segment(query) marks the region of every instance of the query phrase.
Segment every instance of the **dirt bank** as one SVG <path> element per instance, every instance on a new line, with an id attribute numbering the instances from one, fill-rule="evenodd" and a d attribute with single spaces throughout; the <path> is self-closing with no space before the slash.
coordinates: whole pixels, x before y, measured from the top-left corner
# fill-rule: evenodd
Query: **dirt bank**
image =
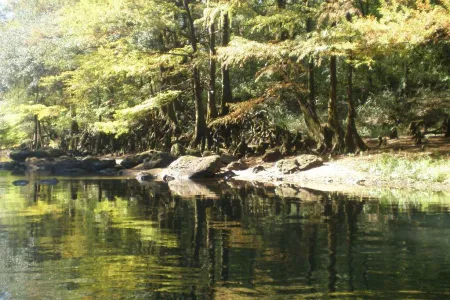
<path id="1" fill-rule="evenodd" d="M 450 138 L 436 136 L 427 138 L 423 145 L 414 145 L 411 139 L 407 137 L 393 140 L 388 140 L 385 145 L 378 146 L 375 139 L 366 141 L 372 149 L 367 152 L 356 155 L 344 155 L 332 157 L 324 157 L 326 161 L 323 166 L 293 174 L 282 174 L 274 165 L 274 163 L 263 163 L 260 157 L 247 159 L 246 162 L 251 168 L 241 171 L 235 171 L 238 180 L 254 181 L 270 183 L 277 185 L 284 183 L 291 183 L 305 187 L 329 191 L 342 191 L 347 192 L 358 191 L 369 187 L 400 188 L 441 191 L 450 191 L 450 181 L 438 182 L 432 182 L 424 180 L 413 180 L 409 178 L 384 178 L 367 170 L 366 166 L 386 155 L 398 158 L 406 158 L 413 160 L 423 157 L 438 157 L 445 160 L 450 159 Z M 261 164 L 265 169 L 257 173 L 253 173 L 253 168 Z"/>

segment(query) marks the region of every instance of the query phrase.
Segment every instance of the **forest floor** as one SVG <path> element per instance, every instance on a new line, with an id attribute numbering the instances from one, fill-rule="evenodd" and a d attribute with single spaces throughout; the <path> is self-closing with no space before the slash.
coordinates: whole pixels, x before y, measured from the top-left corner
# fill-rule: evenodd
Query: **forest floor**
<path id="1" fill-rule="evenodd" d="M 450 138 L 439 136 L 432 136 L 425 139 L 423 145 L 414 145 L 414 141 L 409 137 L 401 137 L 397 139 L 387 140 L 385 145 L 378 146 L 378 139 L 372 139 L 365 140 L 371 150 L 361 154 L 353 155 L 342 155 L 325 158 L 322 166 L 293 174 L 283 174 L 275 167 L 275 163 L 263 163 L 260 157 L 252 157 L 244 160 L 251 168 L 241 171 L 235 171 L 237 180 L 253 181 L 271 183 L 276 185 L 283 184 L 293 184 L 308 188 L 330 191 L 353 192 L 373 187 L 401 189 L 405 188 L 419 190 L 450 191 Z M 255 174 L 251 169 L 261 164 L 266 169 Z M 429 177 L 420 175 L 415 173 L 428 173 Z"/>

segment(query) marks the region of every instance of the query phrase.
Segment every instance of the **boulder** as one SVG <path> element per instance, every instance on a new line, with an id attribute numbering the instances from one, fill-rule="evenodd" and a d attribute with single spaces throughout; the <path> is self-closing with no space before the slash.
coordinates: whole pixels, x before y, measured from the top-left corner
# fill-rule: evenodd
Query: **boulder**
<path id="1" fill-rule="evenodd" d="M 285 159 L 278 161 L 276 164 L 277 169 L 282 173 L 285 174 L 289 174 L 294 173 L 299 170 L 299 165 L 296 159 Z"/>
<path id="2" fill-rule="evenodd" d="M 52 158 L 47 158 L 27 157 L 25 161 L 26 168 L 27 170 L 36 171 L 51 171 L 55 163 L 54 159 Z"/>
<path id="3" fill-rule="evenodd" d="M 126 168 L 132 168 L 138 165 L 143 163 L 145 159 L 149 157 L 149 153 L 145 153 L 145 154 L 133 155 L 127 156 L 125 159 L 124 157 L 123 161 L 119 164 Z"/>
<path id="4" fill-rule="evenodd" d="M 232 163 L 233 162 L 235 162 L 238 158 L 235 156 L 227 154 L 221 154 L 220 156 L 221 160 L 224 165 L 228 165 Z"/>
<path id="5" fill-rule="evenodd" d="M 323 161 L 319 156 L 308 154 L 304 154 L 306 155 L 301 155 L 296 157 L 295 159 L 298 164 L 298 169 L 301 171 L 308 170 L 323 165 Z"/>
<path id="6" fill-rule="evenodd" d="M 181 144 L 177 143 L 176 143 L 172 145 L 170 152 L 170 154 L 176 157 L 179 157 L 185 155 L 186 149 Z"/>
<path id="7" fill-rule="evenodd" d="M 201 152 L 199 150 L 195 149 L 187 148 L 185 154 L 189 156 L 201 157 Z"/>
<path id="8" fill-rule="evenodd" d="M 20 162 L 24 162 L 27 158 L 32 156 L 33 151 L 29 150 L 21 150 L 19 151 L 14 151 L 9 154 L 9 156 L 12 160 Z"/>
<path id="9" fill-rule="evenodd" d="M 110 168 L 114 168 L 116 165 L 116 160 L 114 159 L 103 159 L 101 160 L 97 158 L 91 157 L 88 156 L 81 161 L 81 167 L 84 169 L 88 171 L 94 172 L 98 172 L 104 169 Z"/>
<path id="10" fill-rule="evenodd" d="M 205 150 L 201 155 L 202 157 L 206 157 L 216 155 L 214 152 L 207 150 Z"/>
<path id="11" fill-rule="evenodd" d="M 213 155 L 215 156 L 201 157 L 202 158 L 191 156 L 183 156 L 179 158 L 169 165 L 167 172 L 167 175 L 180 179 L 207 178 L 212 178 L 220 170 L 221 164 L 221 160 L 219 155 Z"/>
<path id="12" fill-rule="evenodd" d="M 268 151 L 267 151 L 262 158 L 262 161 L 267 162 L 274 162 L 278 160 L 282 157 L 281 152 L 280 153 L 279 149 L 273 149 Z"/>
<path id="13" fill-rule="evenodd" d="M 18 168 L 23 167 L 23 163 L 21 163 L 17 161 L 10 161 L 6 162 L 0 162 L 0 169 L 8 170 L 12 170 Z"/>
<path id="14" fill-rule="evenodd" d="M 248 168 L 248 166 L 240 160 L 229 163 L 226 167 L 226 169 L 231 171 L 240 170 L 244 170 Z"/>
<path id="15" fill-rule="evenodd" d="M 54 158 L 52 170 L 55 173 L 59 173 L 63 170 L 74 169 L 83 169 L 83 162 L 72 157 L 67 156 L 63 156 L 55 159 Z"/>
<path id="16" fill-rule="evenodd" d="M 169 153 L 165 152 L 155 152 L 157 153 L 152 153 L 149 157 L 144 160 L 144 165 L 147 169 L 158 168 L 164 168 L 169 166 L 172 162 L 176 160 L 176 157 Z"/>
<path id="17" fill-rule="evenodd" d="M 276 166 L 279 171 L 284 174 L 290 174 L 295 173 L 301 171 L 307 170 L 323 165 L 323 160 L 319 157 L 315 155 L 301 155 L 291 159 L 284 159 L 277 162 Z"/>
<path id="18" fill-rule="evenodd" d="M 24 150 L 14 151 L 9 154 L 9 157 L 13 160 L 22 162 L 31 157 L 42 158 L 49 158 L 47 157 L 56 158 L 62 156 L 66 154 L 63 150 L 50 148 L 44 148 L 46 149 L 41 149 L 34 151 L 28 150 Z"/>
<path id="19" fill-rule="evenodd" d="M 252 169 L 253 174 L 254 173 L 258 173 L 265 170 L 264 166 L 260 165 L 256 166 Z"/>

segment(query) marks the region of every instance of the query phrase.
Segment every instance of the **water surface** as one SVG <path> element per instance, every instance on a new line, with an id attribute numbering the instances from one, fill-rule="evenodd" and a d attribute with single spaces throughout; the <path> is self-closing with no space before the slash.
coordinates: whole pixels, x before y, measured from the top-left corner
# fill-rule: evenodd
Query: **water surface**
<path id="1" fill-rule="evenodd" d="M 10 184 L 16 178 L 0 173 L 0 299 L 244 299 L 248 298 L 283 299 L 382 299 L 450 299 L 450 202 L 446 194 L 396 192 L 384 191 L 369 197 L 353 196 L 299 189 L 288 186 L 281 188 L 211 182 L 206 184 L 156 183 L 141 185 L 133 180 L 108 180 L 96 178 L 63 179 L 55 186 L 36 185 L 32 182 L 26 187 L 16 187 Z"/>

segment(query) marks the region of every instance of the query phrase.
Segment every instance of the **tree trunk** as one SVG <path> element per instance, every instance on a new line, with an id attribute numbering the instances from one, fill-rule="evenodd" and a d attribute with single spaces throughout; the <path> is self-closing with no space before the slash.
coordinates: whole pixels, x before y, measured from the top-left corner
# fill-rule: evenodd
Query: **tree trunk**
<path id="1" fill-rule="evenodd" d="M 178 125 L 178 122 L 174 107 L 173 103 L 171 103 L 166 106 L 167 111 L 167 115 L 169 119 L 172 123 L 175 129 Z"/>
<path id="2" fill-rule="evenodd" d="M 302 113 L 304 117 L 305 121 L 310 137 L 317 143 L 318 149 L 323 148 L 324 144 L 324 139 L 323 129 L 319 118 L 317 114 L 314 106 L 308 101 L 302 97 L 298 95 L 298 100 Z"/>
<path id="3" fill-rule="evenodd" d="M 36 150 L 40 148 L 41 146 L 40 127 L 40 123 L 37 115 L 34 115 L 34 131 L 33 142 L 33 146 L 34 150 Z"/>
<path id="4" fill-rule="evenodd" d="M 193 143 L 194 146 L 201 144 L 201 150 L 203 151 L 205 146 L 207 134 L 207 129 L 205 115 L 205 111 L 203 105 L 201 94 L 200 79 L 200 74 L 198 68 L 194 66 L 193 75 L 194 86 L 195 96 L 195 104 L 196 118 L 195 135 Z"/>
<path id="5" fill-rule="evenodd" d="M 34 150 L 40 149 L 42 145 L 41 145 L 40 126 L 40 122 L 36 113 L 34 116 L 34 127 L 33 146 Z M 36 87 L 36 94 L 35 103 L 38 104 L 39 102 L 39 84 L 37 84 Z"/>
<path id="6" fill-rule="evenodd" d="M 331 56 L 330 61 L 330 95 L 328 103 L 328 128 L 332 130 L 331 141 L 328 137 L 326 141 L 327 147 L 331 146 L 331 150 L 339 152 L 342 150 L 343 142 L 343 131 L 339 123 L 337 113 L 337 75 L 336 56 Z"/>
<path id="7" fill-rule="evenodd" d="M 221 109 L 221 116 L 228 114 L 229 110 L 228 106 L 226 104 L 232 99 L 232 95 L 230 79 L 229 71 L 227 66 L 222 65 L 221 69 L 222 73 L 222 86 Z M 228 14 L 229 13 L 225 13 L 223 17 L 222 30 L 222 46 L 225 47 L 227 46 L 230 40 L 230 22 Z"/>
<path id="8" fill-rule="evenodd" d="M 310 57 L 310 59 L 308 63 L 308 81 L 309 101 L 310 105 L 315 108 L 315 89 L 314 66 L 314 62 L 312 57 Z M 306 30 L 308 33 L 313 31 L 313 22 L 311 18 L 308 18 L 306 22 Z M 307 5 L 310 7 L 311 1 L 308 1 Z"/>
<path id="9" fill-rule="evenodd" d="M 209 27 L 210 49 L 210 72 L 208 98 L 208 104 L 209 108 L 208 113 L 208 119 L 211 120 L 217 117 L 216 99 L 215 95 L 216 91 L 215 85 L 216 79 L 216 64 L 215 57 L 216 53 L 215 46 L 215 26 L 212 20 Z"/>
<path id="10" fill-rule="evenodd" d="M 202 93 L 201 88 L 200 73 L 198 67 L 194 66 L 192 71 L 194 91 L 195 105 L 196 116 L 195 137 L 194 135 L 193 146 L 198 146 L 201 142 L 203 152 L 206 140 L 207 132 L 205 113 L 202 100 Z M 188 0 L 183 0 L 183 5 L 186 12 L 187 20 L 188 21 L 189 37 L 194 54 L 197 50 L 197 40 L 195 31 L 194 24 L 190 10 Z"/>
<path id="11" fill-rule="evenodd" d="M 368 150 L 366 145 L 359 135 L 357 131 L 355 122 L 356 114 L 353 99 L 353 68 L 351 64 L 348 64 L 348 73 L 347 78 L 348 82 L 347 91 L 347 103 L 348 107 L 347 124 L 346 134 L 344 139 L 345 141 L 346 152 L 354 153 L 358 148 L 363 151 Z"/>

